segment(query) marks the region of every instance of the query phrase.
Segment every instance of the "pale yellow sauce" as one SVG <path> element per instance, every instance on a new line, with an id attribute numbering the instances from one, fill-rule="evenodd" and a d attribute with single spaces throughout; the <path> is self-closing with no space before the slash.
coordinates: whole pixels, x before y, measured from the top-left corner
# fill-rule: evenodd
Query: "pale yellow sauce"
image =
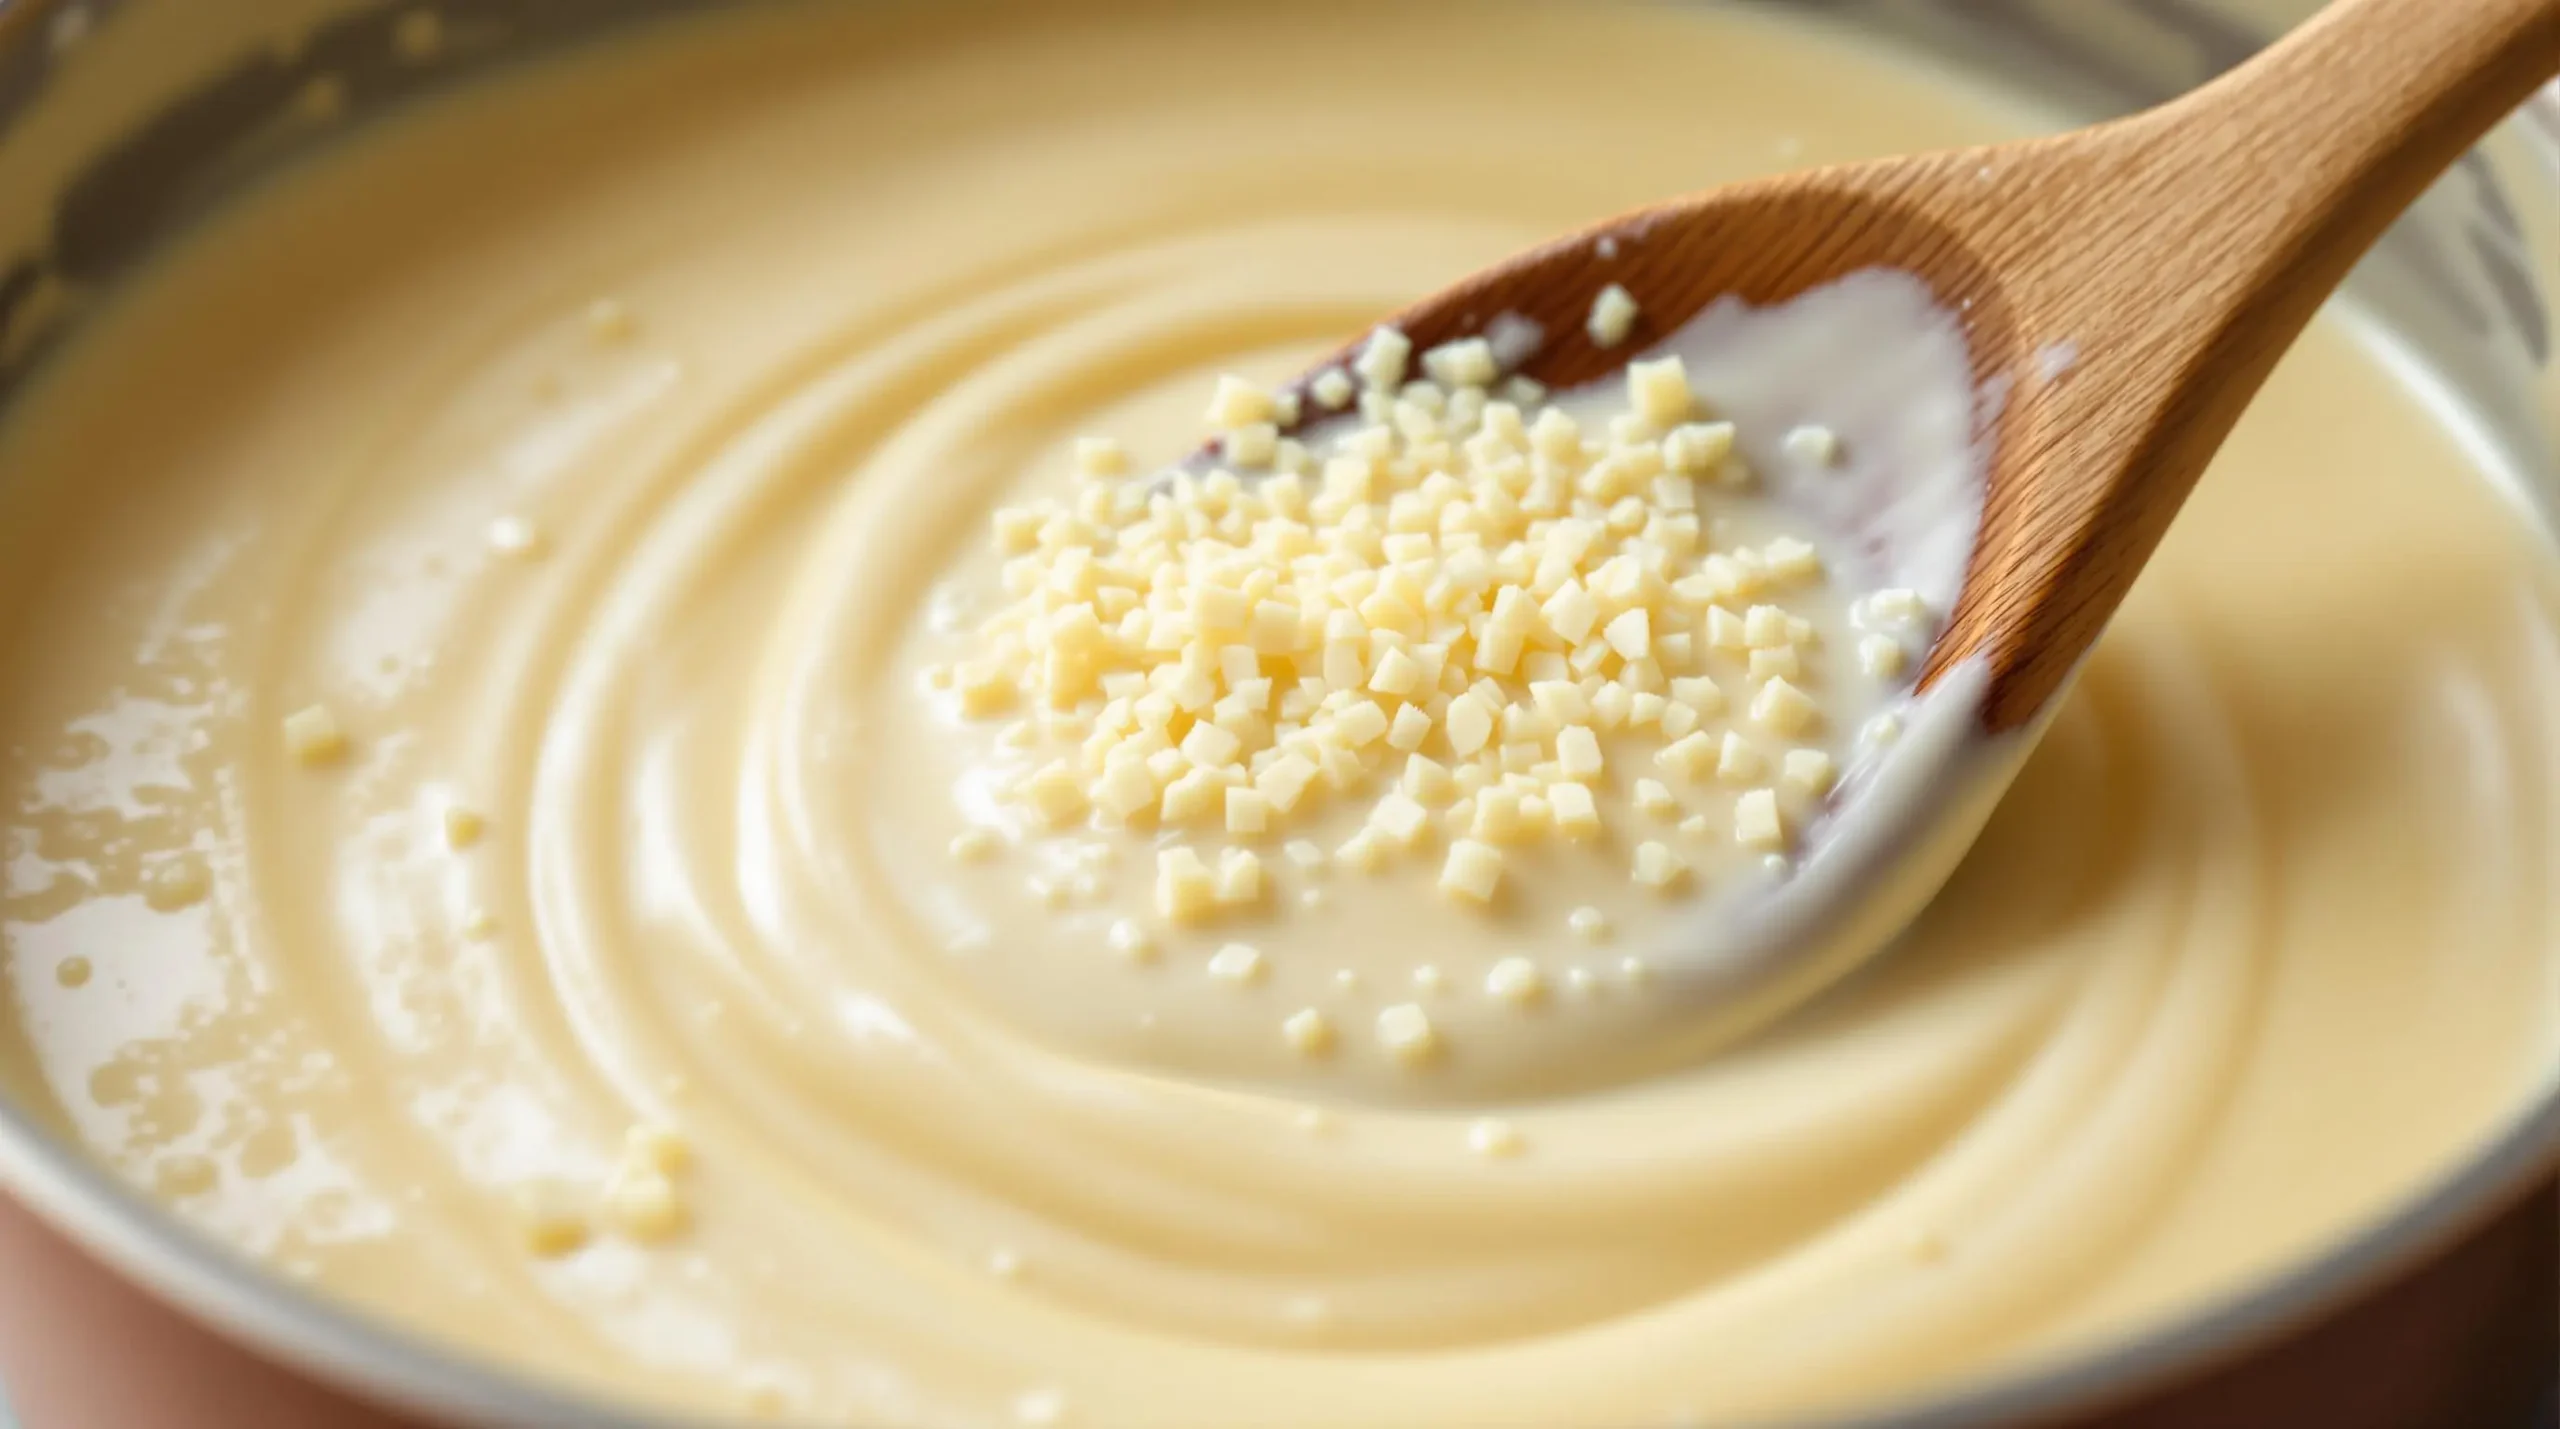
<path id="1" fill-rule="evenodd" d="M 511 77 L 336 154 L 223 216 L 144 279 L 26 398 L 0 440 L 0 907 L 11 1093 L 203 1226 L 286 1271 L 435 1336 L 620 1398 L 847 1423 L 1628 1424 L 1868 1405 L 2129 1330 L 2274 1272 L 2422 1187 L 2545 1081 L 2550 1051 L 2555 592 L 2543 543 L 2344 324 L 2316 329 L 2244 423 L 1966 868 L 1906 945 L 1821 1003 L 1695 1070 L 1490 1107 L 1275 1063 L 1249 1080 L 1199 1080 L 1102 1020 L 1133 1014 L 1132 975 L 1097 947 L 996 945 L 964 967 L 924 930 L 969 885 L 942 852 L 958 816 L 940 773 L 883 757 L 921 705 L 879 662 L 997 504 L 1062 481 L 1070 439 L 1096 429 L 1176 448 L 1218 369 L 1276 378 L 1400 301 L 1549 232 L 1656 195 L 1793 164 L 2002 136 L 2029 122 L 1922 70 L 1756 20 L 1622 7 L 1048 7 L 873 22 L 830 7 L 727 20 Z M 524 1196 L 593 1197 L 639 1122 L 682 1130 L 684 1232 L 536 1256 Z M 1444 914 L 1420 881 L 1328 933 L 1328 955 L 1401 968 L 1400 931 Z M 296 763 L 283 722 L 322 702 L 348 731 L 343 765 Z M 1520 1134 L 1516 1156 L 1470 1148 L 1488 1109 Z M 1207 996 L 1167 991 L 1158 1025 L 1184 1028 Z M 448 846 L 453 803 L 486 818 L 477 841 Z M 1609 980 L 1582 1011 L 1659 995 Z"/>

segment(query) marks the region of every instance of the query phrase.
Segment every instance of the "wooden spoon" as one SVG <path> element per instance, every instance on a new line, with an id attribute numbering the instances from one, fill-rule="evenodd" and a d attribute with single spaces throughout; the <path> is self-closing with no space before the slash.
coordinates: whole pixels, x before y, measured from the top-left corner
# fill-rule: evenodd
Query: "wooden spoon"
<path id="1" fill-rule="evenodd" d="M 1706 920 L 1658 963 L 1688 993 L 1681 1056 L 1747 1031 L 1883 948 L 1949 877 L 2196 480 L 2278 359 L 2357 260 L 2426 187 L 2560 68 L 2560 0 L 2339 0 L 2288 38 L 2221 79 L 2166 106 L 2084 131 L 2017 143 L 1837 167 L 1730 186 L 1636 210 L 1489 268 L 1389 319 L 1422 349 L 1478 333 L 1506 314 L 1531 319 L 1549 339 L 1520 370 L 1558 389 L 1599 380 L 1722 297 L 1770 306 L 1868 269 L 1911 274 L 1962 322 L 1977 388 L 2007 388 L 1978 444 L 1987 451 L 1980 522 L 1960 593 L 1925 662 L 1906 734 L 1843 787 L 1791 878 Z M 1584 324 L 1599 290 L 1614 281 L 1638 298 L 1643 318 L 1631 340 L 1601 349 Z M 2067 374 L 2035 372 L 2038 353 L 2073 352 Z"/>
<path id="2" fill-rule="evenodd" d="M 1991 734 L 2025 727 L 2050 703 L 2097 638 L 2199 476 L 2278 359 L 2359 258 L 2427 186 L 2560 69 L 2560 0 L 2339 0 L 2277 45 L 2212 84 L 2159 108 L 2082 131 L 2028 141 L 1842 166 L 1732 185 L 1634 210 L 1486 269 L 1388 319 L 1422 349 L 1476 333 L 1501 313 L 1532 318 L 1551 338 L 1522 369 L 1553 387 L 1601 378 L 1721 296 L 1774 304 L 1863 269 L 1896 269 L 1923 279 L 1942 305 L 1963 315 L 1977 383 L 2025 377 L 2034 354 L 2065 343 L 2077 358 L 2065 382 L 2016 382 L 1992 432 L 1982 521 L 1961 594 L 1922 671 L 1921 690 L 1977 657 L 1988 667 L 1981 720 Z M 1636 336 L 1604 351 L 1584 335 L 1584 319 L 1599 290 L 1615 281 L 1643 305 Z"/>

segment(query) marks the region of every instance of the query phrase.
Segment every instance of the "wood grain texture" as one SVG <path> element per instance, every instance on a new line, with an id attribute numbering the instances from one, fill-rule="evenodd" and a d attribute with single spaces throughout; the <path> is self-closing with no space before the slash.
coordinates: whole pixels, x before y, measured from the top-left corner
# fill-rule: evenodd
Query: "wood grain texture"
<path id="1" fill-rule="evenodd" d="M 1922 688 L 1975 655 L 1991 666 L 1985 724 L 1995 732 L 2024 724 L 2053 696 L 2100 633 L 2207 463 L 2282 354 L 2360 256 L 2439 175 L 2560 68 L 2560 0 L 2342 0 L 2249 64 L 2172 104 L 2086 131 L 2011 144 L 1817 170 L 1717 189 L 1627 213 L 1484 270 L 1389 319 L 1423 347 L 1473 334 L 1505 312 L 1536 320 L 1550 339 L 1524 370 L 1558 387 L 1598 379 L 1723 295 L 1773 304 L 1866 267 L 1917 274 L 1965 322 L 1977 380 L 1996 393 L 1982 528 L 1961 596 L 1923 671 Z M 1583 332 L 1591 300 L 1612 281 L 1637 295 L 1643 314 L 1631 343 L 1602 351 Z M 2037 355 L 2061 343 L 2075 355 L 2066 372 L 2047 380 Z M 1613 260 L 1596 256 L 1601 239 L 1617 240 Z"/>

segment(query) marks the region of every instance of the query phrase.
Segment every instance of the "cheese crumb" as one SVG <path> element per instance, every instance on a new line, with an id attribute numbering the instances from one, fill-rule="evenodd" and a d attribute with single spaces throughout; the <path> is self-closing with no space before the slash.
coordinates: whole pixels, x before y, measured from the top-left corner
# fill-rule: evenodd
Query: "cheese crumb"
<path id="1" fill-rule="evenodd" d="M 1330 1051 L 1336 1043 L 1336 1032 L 1330 1019 L 1320 1010 L 1311 1007 L 1301 1009 L 1284 1020 L 1282 1026 L 1284 1038 L 1293 1049 L 1305 1056 L 1320 1056 Z"/>
<path id="2" fill-rule="evenodd" d="M 541 1186 L 524 1189 L 517 1196 L 521 1232 L 528 1252 L 540 1259 L 558 1259 L 585 1249 L 593 1234 L 587 1214 L 573 1203 L 569 1195 L 557 1187 Z"/>
<path id="3" fill-rule="evenodd" d="M 1771 851 L 1783 851 L 1787 842 L 1787 835 L 1775 792 L 1769 789 L 1755 789 L 1740 796 L 1735 805 L 1735 836 L 1744 846 Z"/>
<path id="4" fill-rule="evenodd" d="M 1271 421 L 1274 415 L 1274 405 L 1271 393 L 1246 379 L 1228 374 L 1218 380 L 1205 418 L 1211 426 L 1222 431 L 1230 431 Z"/>
<path id="5" fill-rule="evenodd" d="M 1611 933 L 1611 924 L 1606 914 L 1596 907 L 1584 906 L 1573 910 L 1567 917 L 1568 929 L 1578 938 L 1586 942 L 1603 942 Z"/>
<path id="6" fill-rule="evenodd" d="M 1259 950 L 1247 944 L 1230 943 L 1221 947 L 1209 960 L 1207 970 L 1213 978 L 1236 985 L 1249 985 L 1261 981 L 1266 972 L 1266 961 Z"/>
<path id="7" fill-rule="evenodd" d="M 444 841 L 448 848 L 459 851 L 477 844 L 486 832 L 485 819 L 473 809 L 457 804 L 450 804 L 444 809 L 441 822 Z"/>
<path id="8" fill-rule="evenodd" d="M 1424 353 L 1423 362 L 1424 370 L 1431 380 L 1447 387 L 1491 387 L 1501 376 L 1491 344 L 1480 337 L 1449 342 Z"/>
<path id="9" fill-rule="evenodd" d="M 1440 879 L 1440 887 L 1444 893 L 1480 904 L 1489 904 L 1493 899 L 1503 875 L 1503 854 L 1490 845 L 1470 839 L 1460 839 L 1452 842 Z"/>
<path id="10" fill-rule="evenodd" d="M 1225 824 L 1229 833 L 1241 835 L 1260 834 L 1268 828 L 1271 814 L 1271 803 L 1267 796 L 1250 787 L 1229 787 L 1225 793 Z"/>
<path id="11" fill-rule="evenodd" d="M 1625 342 L 1631 333 L 1640 309 L 1632 295 L 1622 285 L 1611 283 L 1602 289 L 1591 306 L 1586 323 L 1586 330 L 1592 342 L 1603 349 L 1613 348 Z"/>
<path id="12" fill-rule="evenodd" d="M 1569 840 L 1582 841 L 1598 837 L 1604 829 L 1595 798 L 1588 785 L 1566 781 L 1548 784 L 1545 795 L 1550 816 L 1558 832 Z"/>
<path id="13" fill-rule="evenodd" d="M 1532 1006 L 1544 998 L 1546 990 L 1544 977 L 1537 965 L 1526 957 L 1510 956 L 1497 961 L 1488 971 L 1485 984 L 1487 994 L 1495 999 L 1521 1007 Z"/>
<path id="14" fill-rule="evenodd" d="M 1804 466 L 1820 468 L 1835 465 L 1840 457 L 1841 443 L 1836 433 L 1821 425 L 1809 424 L 1796 427 L 1787 432 L 1782 439 L 1782 448 L 1790 458 Z"/>
<path id="15" fill-rule="evenodd" d="M 662 1125 L 642 1124 L 629 1128 L 625 1138 L 625 1159 L 627 1163 L 668 1176 L 680 1174 L 688 1168 L 692 1159 L 691 1144 L 678 1132 Z"/>
<path id="16" fill-rule="evenodd" d="M 1416 1003 L 1399 1003 L 1383 1009 L 1376 1017 L 1376 1034 L 1383 1048 L 1397 1061 L 1407 1066 L 1419 1066 L 1436 1058 L 1440 1050 L 1440 1038 L 1427 1013 Z"/>
<path id="17" fill-rule="evenodd" d="M 1277 426 L 1265 420 L 1238 427 L 1223 434 L 1219 442 L 1221 452 L 1227 461 L 1242 469 L 1260 470 L 1273 466 L 1278 459 L 1280 438 Z"/>
<path id="18" fill-rule="evenodd" d="M 1141 963 L 1153 961 L 1157 952 L 1155 941 L 1146 930 L 1131 920 L 1123 919 L 1114 922 L 1107 935 L 1107 940 L 1114 949 L 1130 961 Z"/>
<path id="19" fill-rule="evenodd" d="M 1062 762 L 1055 762 L 1037 771 L 1024 785 L 1021 791 L 1025 801 L 1043 822 L 1054 827 L 1065 824 L 1085 812 L 1088 797 L 1077 775 Z"/>
<path id="20" fill-rule="evenodd" d="M 1346 840 L 1331 855 L 1335 861 L 1358 872 L 1373 873 L 1383 867 L 1388 850 L 1385 842 L 1375 828 L 1365 829 Z"/>
<path id="21" fill-rule="evenodd" d="M 1410 848 L 1420 841 L 1429 828 L 1430 813 L 1419 802 L 1399 791 L 1388 794 L 1374 806 L 1369 821 L 1369 828 L 1389 846 Z"/>
<path id="22" fill-rule="evenodd" d="M 1810 797 L 1820 797 L 1828 793 L 1836 777 L 1835 765 L 1830 755 L 1818 749 L 1795 749 L 1788 752 L 1783 758 L 1781 781 L 1789 789 Z"/>
<path id="23" fill-rule="evenodd" d="M 1716 769 L 1717 777 L 1727 783 L 1748 783 L 1761 777 L 1766 770 L 1766 758 L 1738 733 L 1729 730 L 1724 736 L 1717 756 Z"/>
<path id="24" fill-rule="evenodd" d="M 1403 383 L 1412 351 L 1411 340 L 1398 329 L 1382 327 L 1373 331 L 1352 365 L 1363 386 L 1372 391 L 1393 391 Z"/>
<path id="25" fill-rule="evenodd" d="M 1604 758 L 1594 732 L 1587 727 L 1576 725 L 1560 731 L 1556 737 L 1557 762 L 1567 776 L 1577 781 L 1598 777 L 1604 770 Z"/>
<path id="26" fill-rule="evenodd" d="M 1667 427 L 1685 420 L 1693 411 L 1695 399 L 1689 385 L 1684 362 L 1679 356 L 1673 355 L 1648 362 L 1631 363 L 1625 372 L 1629 398 L 1635 414 L 1656 426 Z"/>
<path id="27" fill-rule="evenodd" d="M 1917 592 L 1902 587 L 1875 591 L 1852 609 L 1852 620 L 1863 628 L 1885 631 L 1908 630 L 1925 626 L 1929 619 L 1929 608 Z"/>
<path id="28" fill-rule="evenodd" d="M 972 717 L 982 717 L 1002 712 L 1011 707 L 1018 695 L 1018 689 L 1002 667 L 991 661 L 963 663 L 953 669 L 953 689 L 959 697 L 962 711 Z"/>
<path id="29" fill-rule="evenodd" d="M 1701 779 L 1717 767 L 1718 742 L 1703 732 L 1692 732 L 1657 752 L 1656 761 L 1662 767 L 1692 781 Z"/>
<path id="30" fill-rule="evenodd" d="M 1638 607 L 1624 612 L 1612 619 L 1603 632 L 1607 645 L 1623 659 L 1630 661 L 1645 659 L 1651 652 L 1650 615 L 1644 608 Z"/>
<path id="31" fill-rule="evenodd" d="M 297 762 L 313 768 L 343 762 L 349 751 L 349 740 L 335 713 L 327 705 L 313 704 L 288 715 L 282 724 L 287 753 Z"/>
<path id="32" fill-rule="evenodd" d="M 1669 889 L 1682 881 L 1689 872 L 1687 863 L 1668 846 L 1657 841 L 1647 841 L 1640 844 L 1634 853 L 1633 878 L 1638 885 L 1657 890 Z"/>
<path id="33" fill-rule="evenodd" d="M 1177 847 L 1159 851 L 1155 906 L 1160 916 L 1177 923 L 1195 921 L 1207 916 L 1217 904 L 1217 881 L 1196 851 L 1188 847 Z"/>
<path id="34" fill-rule="evenodd" d="M 1731 422 L 1683 423 L 1667 433 L 1662 442 L 1662 457 L 1666 467 L 1682 476 L 1706 476 L 1716 471 L 1732 453 L 1737 430 Z"/>
<path id="35" fill-rule="evenodd" d="M 1819 711 L 1811 697 L 1782 677 L 1770 679 L 1754 697 L 1750 712 L 1755 723 L 1780 735 L 1794 735 L 1802 733 L 1814 724 Z"/>
<path id="36" fill-rule="evenodd" d="M 1762 604 L 1749 607 L 1743 618 L 1743 640 L 1754 651 L 1790 646 L 1794 637 L 1788 613 L 1776 605 Z"/>
<path id="37" fill-rule="evenodd" d="M 1473 1123 L 1469 1129 L 1468 1144 L 1477 1154 L 1491 1158 L 1505 1158 L 1517 1155 L 1525 1149 L 1525 1139 L 1509 1122 L 1496 1118 L 1484 1118 Z"/>
<path id="38" fill-rule="evenodd" d="M 145 904 L 153 910 L 166 913 L 181 910 L 204 900 L 212 891 L 212 875 L 200 859 L 190 854 L 157 860 L 148 866 L 143 876 Z"/>
<path id="39" fill-rule="evenodd" d="M 1106 437 L 1079 438 L 1074 445 L 1073 463 L 1076 474 L 1092 480 L 1126 475 L 1130 464 L 1127 450 L 1118 440 Z"/>
<path id="40" fill-rule="evenodd" d="M 1446 804 L 1455 797 L 1457 787 L 1455 779 L 1444 766 L 1426 756 L 1415 754 L 1408 758 L 1400 785 L 1401 791 L 1416 802 L 1428 806 Z"/>
<path id="41" fill-rule="evenodd" d="M 602 1201 L 602 1218 L 625 1238 L 649 1245 L 674 1239 L 686 1229 L 689 1218 L 683 1199 L 667 1174 L 653 1169 L 625 1165 L 608 1181 Z"/>
<path id="42" fill-rule="evenodd" d="M 1215 897 L 1219 904 L 1231 908 L 1257 903 L 1263 893 L 1262 865 L 1258 855 L 1247 849 L 1230 848 L 1221 855 L 1217 876 Z"/>

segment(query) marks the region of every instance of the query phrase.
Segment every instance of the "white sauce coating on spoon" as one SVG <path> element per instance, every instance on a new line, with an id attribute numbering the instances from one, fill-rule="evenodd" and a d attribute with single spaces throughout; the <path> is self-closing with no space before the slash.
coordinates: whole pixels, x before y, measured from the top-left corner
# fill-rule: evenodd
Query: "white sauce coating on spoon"
<path id="1" fill-rule="evenodd" d="M 1736 424 L 1739 445 L 1777 505 L 1812 517 L 1834 579 L 1862 590 L 1916 593 L 1921 610 L 1897 617 L 1860 602 L 1851 619 L 1871 636 L 1912 637 L 1913 669 L 1958 597 L 1979 527 L 1995 395 L 1978 389 L 1960 319 L 1909 273 L 1870 268 L 1767 308 L 1722 298 L 1630 361 L 1680 356 L 1698 389 Z M 1930 692 L 1884 703 L 1867 718 L 1826 816 L 1811 827 L 1795 867 L 1706 899 L 1649 954 L 1698 1023 L 1680 1039 L 1694 1053 L 1778 1013 L 1882 948 L 1915 915 L 1960 860 L 2034 742 L 2034 733 L 1988 740 L 1980 732 L 1981 670 L 1969 666 L 1953 669 Z M 1565 402 L 1592 400 L 1579 388 Z"/>

